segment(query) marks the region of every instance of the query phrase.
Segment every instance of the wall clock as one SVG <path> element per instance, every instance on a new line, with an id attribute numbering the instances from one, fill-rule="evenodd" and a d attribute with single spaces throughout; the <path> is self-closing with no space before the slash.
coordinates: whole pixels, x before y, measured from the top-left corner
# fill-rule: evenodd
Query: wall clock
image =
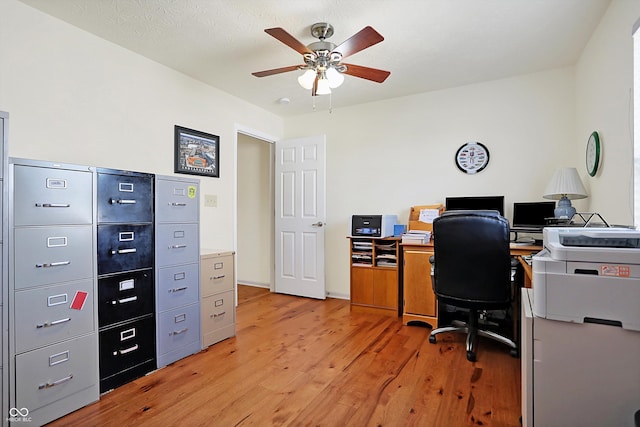
<path id="1" fill-rule="evenodd" d="M 486 146 L 478 142 L 467 142 L 458 149 L 455 156 L 456 166 L 462 171 L 468 174 L 474 174 L 480 172 L 488 165 L 490 154 Z"/>
<path id="2" fill-rule="evenodd" d="M 597 172 L 599 165 L 600 159 L 600 155 L 601 147 L 598 132 L 594 131 L 589 137 L 586 147 L 586 167 L 589 175 L 593 177 Z"/>

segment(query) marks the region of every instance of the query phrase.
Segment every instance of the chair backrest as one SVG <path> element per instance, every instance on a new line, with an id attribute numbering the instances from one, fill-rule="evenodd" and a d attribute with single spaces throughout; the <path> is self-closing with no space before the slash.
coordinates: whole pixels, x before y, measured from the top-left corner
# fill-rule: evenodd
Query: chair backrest
<path id="1" fill-rule="evenodd" d="M 433 228 L 435 261 L 434 268 L 434 291 L 439 298 L 447 300 L 452 304 L 470 308 L 489 308 L 494 305 L 507 304 L 511 299 L 511 265 L 509 239 L 509 222 L 496 211 L 475 210 L 477 211 L 457 211 L 447 212 L 433 221 Z"/>

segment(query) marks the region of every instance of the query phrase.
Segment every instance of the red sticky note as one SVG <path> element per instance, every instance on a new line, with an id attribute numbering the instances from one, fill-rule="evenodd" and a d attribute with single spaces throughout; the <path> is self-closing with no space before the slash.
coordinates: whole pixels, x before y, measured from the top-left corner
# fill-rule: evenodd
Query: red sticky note
<path id="1" fill-rule="evenodd" d="M 82 291 L 76 291 L 76 292 L 70 307 L 71 309 L 80 310 L 82 309 L 89 293 Z"/>

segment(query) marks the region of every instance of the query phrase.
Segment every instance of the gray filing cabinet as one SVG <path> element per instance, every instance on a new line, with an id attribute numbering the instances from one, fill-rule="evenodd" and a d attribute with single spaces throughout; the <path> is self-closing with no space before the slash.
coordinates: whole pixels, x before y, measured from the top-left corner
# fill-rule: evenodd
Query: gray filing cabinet
<path id="1" fill-rule="evenodd" d="M 231 251 L 223 251 L 211 249 L 203 249 L 201 255 L 201 311 L 202 345 L 203 349 L 218 342 L 235 335 L 235 253 Z"/>
<path id="2" fill-rule="evenodd" d="M 2 344 L 2 352 L 0 360 L 0 377 L 2 381 L 0 385 L 0 425 L 5 425 L 7 416 L 9 410 L 8 403 L 8 370 L 4 367 L 8 366 L 8 310 L 3 310 L 6 305 L 8 288 L 8 251 L 6 239 L 8 235 L 8 206 L 7 202 L 8 198 L 7 183 L 8 161 L 7 157 L 8 145 L 8 123 L 9 117 L 8 113 L 0 112 L 0 182 L 2 189 L 0 196 L 0 210 L 2 217 L 2 227 L 0 230 L 0 251 L 1 255 L 0 274 L 1 283 L 0 304 L 0 341 Z"/>
<path id="3" fill-rule="evenodd" d="M 10 159 L 9 176 L 9 225 L 11 236 L 9 258 L 13 260 L 8 273 L 9 347 L 9 408 L 16 408 L 15 416 L 19 418 L 27 412 L 32 425 L 44 424 L 99 399 L 98 363 L 96 251 L 94 195 L 94 171 L 90 167 L 21 159 Z"/>
<path id="4" fill-rule="evenodd" d="M 200 292 L 199 285 L 200 263 L 199 234 L 199 180 L 156 175 L 155 188 L 156 232 L 156 298 L 157 366 L 161 367 L 199 351 L 200 347 Z"/>

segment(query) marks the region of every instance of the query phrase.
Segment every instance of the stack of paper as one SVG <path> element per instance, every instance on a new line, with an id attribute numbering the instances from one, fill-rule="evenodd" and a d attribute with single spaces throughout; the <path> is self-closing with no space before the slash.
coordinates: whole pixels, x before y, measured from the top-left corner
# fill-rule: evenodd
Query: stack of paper
<path id="1" fill-rule="evenodd" d="M 410 230 L 402 235 L 402 243 L 425 244 L 430 242 L 431 236 L 431 232 L 424 230 Z"/>

